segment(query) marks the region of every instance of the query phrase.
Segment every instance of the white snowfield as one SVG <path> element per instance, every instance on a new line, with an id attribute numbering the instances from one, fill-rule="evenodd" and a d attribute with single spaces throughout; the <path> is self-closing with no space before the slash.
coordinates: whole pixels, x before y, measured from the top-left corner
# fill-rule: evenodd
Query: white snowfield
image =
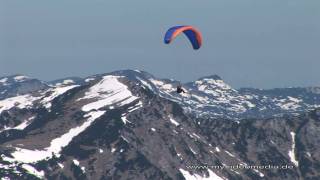
<path id="1" fill-rule="evenodd" d="M 41 179 L 43 179 L 45 175 L 44 171 L 39 171 L 32 166 L 28 164 L 21 164 L 21 168 L 22 168 L 27 171 L 27 173 L 31 174 Z M 11 170 L 17 174 L 22 174 L 22 172 L 21 172 L 16 168 L 17 164 L 14 163 L 10 164 L 1 164 L 1 161 L 0 164 L 0 169 Z M 1 157 L 4 161 L 12 161 L 12 159 L 7 157 L 2 154 Z M 3 176 L 5 177 L 1 177 L 1 179 L 8 180 L 6 179 L 11 180 L 9 179 L 11 178 Z"/>
<path id="2" fill-rule="evenodd" d="M 252 103 L 244 96 L 239 96 L 236 90 L 232 89 L 229 85 L 225 83 L 221 80 L 209 79 L 206 78 L 201 80 L 195 81 L 194 85 L 196 89 L 194 90 L 184 88 L 187 92 L 189 90 L 191 91 L 184 94 L 176 95 L 176 88 L 173 84 L 167 83 L 161 80 L 149 79 L 152 84 L 157 87 L 160 92 L 160 96 L 182 104 L 187 105 L 184 110 L 191 111 L 197 111 L 202 112 L 201 108 L 206 108 L 208 107 L 215 108 L 220 106 L 231 111 L 238 112 L 245 112 L 247 109 L 254 108 L 256 105 Z"/>
<path id="3" fill-rule="evenodd" d="M 221 80 L 218 80 L 205 78 L 204 79 L 196 81 L 195 84 L 198 86 L 198 90 L 203 91 L 209 94 L 217 95 L 215 91 L 211 90 L 213 86 L 215 88 L 219 87 L 220 89 L 227 90 L 233 90 L 232 88 Z M 208 87 L 210 87 L 211 85 L 211 88 Z M 208 85 L 209 83 L 209 86 Z"/>
<path id="4" fill-rule="evenodd" d="M 176 86 L 175 88 L 172 84 L 163 82 L 164 81 L 153 79 L 149 79 L 150 82 L 159 90 L 160 94 L 159 94 L 161 97 L 168 98 L 172 101 L 173 101 L 180 103 L 182 99 L 175 95 L 176 91 Z"/>
<path id="5" fill-rule="evenodd" d="M 51 106 L 51 102 L 52 100 L 60 95 L 64 94 L 64 93 L 73 88 L 79 86 L 77 85 L 70 85 L 72 86 L 58 87 L 53 87 L 48 90 L 44 92 L 43 92 L 41 96 L 33 96 L 29 94 L 21 95 L 20 95 L 2 100 L 0 100 L 0 113 L 1 113 L 6 110 L 9 110 L 14 107 L 21 109 L 28 108 L 32 107 L 34 104 L 34 102 L 39 100 L 41 104 L 43 104 L 46 108 L 50 108 Z M 45 94 L 49 92 L 51 92 L 51 94 L 49 96 L 45 97 Z"/>
<path id="6" fill-rule="evenodd" d="M 30 174 L 34 175 L 39 178 L 41 179 L 44 178 L 45 174 L 44 171 L 39 171 L 37 170 L 33 167 L 32 166 L 27 164 L 23 164 L 22 167 L 23 168 L 29 172 Z"/>
<path id="7" fill-rule="evenodd" d="M 15 81 L 20 82 L 21 82 L 29 78 L 30 77 L 24 76 L 18 75 L 20 76 L 15 76 L 14 79 Z"/>
<path id="8" fill-rule="evenodd" d="M 169 117 L 170 122 L 176 126 L 177 126 L 181 125 L 175 120 L 171 117 Z"/>
<path id="9" fill-rule="evenodd" d="M 95 78 L 89 78 L 85 79 L 85 82 L 89 82 L 95 80 Z"/>
<path id="10" fill-rule="evenodd" d="M 123 114 L 121 118 L 122 122 L 125 124 L 126 124 L 128 123 L 126 122 L 131 123 L 127 118 L 125 114 Z"/>
<path id="11" fill-rule="evenodd" d="M 289 150 L 288 154 L 291 162 L 296 166 L 300 165 L 299 164 L 298 160 L 295 158 L 295 134 L 294 132 L 290 132 L 291 137 L 292 141 L 292 145 L 291 150 Z"/>
<path id="12" fill-rule="evenodd" d="M 133 106 L 129 107 L 128 109 L 128 113 L 126 113 L 122 114 L 121 120 L 122 120 L 125 125 L 127 122 L 131 123 L 127 118 L 126 116 L 130 113 L 134 111 L 143 107 L 143 104 L 140 100 L 138 103 Z"/>
<path id="13" fill-rule="evenodd" d="M 234 155 L 228 151 L 226 149 L 225 151 L 229 156 L 234 157 L 236 156 Z"/>
<path id="14" fill-rule="evenodd" d="M 255 169 L 252 170 L 257 173 L 260 177 L 264 177 L 265 175 L 259 171 Z"/>
<path id="15" fill-rule="evenodd" d="M 102 80 L 90 88 L 88 92 L 86 92 L 84 97 L 79 99 L 78 100 L 78 101 L 86 99 L 94 99 L 95 101 L 85 105 L 81 109 L 86 112 L 93 110 L 97 110 L 103 107 L 111 105 L 121 106 L 132 102 L 138 99 L 138 97 L 134 96 L 128 88 L 127 86 L 122 83 L 118 80 L 122 76 L 118 76 L 106 75 L 108 76 L 104 76 Z"/>
<path id="16" fill-rule="evenodd" d="M 215 147 L 215 150 L 218 152 L 222 151 L 220 150 L 219 147 Z"/>
<path id="17" fill-rule="evenodd" d="M 41 102 L 45 107 L 49 109 L 52 106 L 51 101 L 57 97 L 67 92 L 67 91 L 79 86 L 80 85 L 72 85 L 68 86 L 60 87 L 61 86 L 54 87 L 50 89 L 43 94 L 45 94 L 49 92 L 51 92 L 51 94 L 49 96 L 45 97 L 41 100 Z"/>
<path id="18" fill-rule="evenodd" d="M 143 105 L 142 101 L 139 101 L 138 103 L 133 106 L 129 107 L 128 110 L 129 113 L 137 110 L 143 107 Z"/>
<path id="19" fill-rule="evenodd" d="M 65 166 L 61 163 L 58 163 L 58 165 L 62 170 L 64 167 Z"/>
<path id="20" fill-rule="evenodd" d="M 80 168 L 83 172 L 84 174 L 85 172 L 85 167 L 84 166 L 80 166 L 80 162 L 78 160 L 74 159 L 73 162 L 76 166 L 80 167 Z"/>
<path id="21" fill-rule="evenodd" d="M 195 155 L 199 154 L 193 149 L 189 146 L 190 151 Z"/>
<path id="22" fill-rule="evenodd" d="M 80 164 L 80 162 L 78 160 L 74 159 L 73 162 L 75 165 L 79 166 Z"/>
<path id="23" fill-rule="evenodd" d="M 193 99 L 194 103 L 199 104 L 199 108 L 209 106 L 214 107 L 218 105 L 220 105 L 225 106 L 228 110 L 236 112 L 244 112 L 248 109 L 256 107 L 257 106 L 249 101 L 253 98 L 252 97 L 242 96 L 238 94 L 237 90 L 233 89 L 227 84 L 222 80 L 218 79 L 212 79 L 206 78 L 199 80 L 194 83 L 199 92 L 205 93 L 197 96 L 191 95 L 196 98 Z"/>
<path id="24" fill-rule="evenodd" d="M 157 87 L 159 88 L 157 89 L 164 90 L 167 92 L 174 92 L 175 90 L 175 86 L 174 88 L 172 84 L 168 84 L 160 80 L 152 79 L 149 80 Z"/>
<path id="25" fill-rule="evenodd" d="M 153 87 L 150 85 L 152 84 L 150 84 L 144 80 L 138 77 L 136 78 L 142 83 L 143 87 L 145 87 L 149 89 L 150 90 L 154 91 Z"/>
<path id="26" fill-rule="evenodd" d="M 88 118 L 86 122 L 79 126 L 71 129 L 65 134 L 51 141 L 50 146 L 42 150 L 33 150 L 18 148 L 14 148 L 17 150 L 11 154 L 14 158 L 13 157 L 14 161 L 22 162 L 27 163 L 32 163 L 48 158 L 52 157 L 52 154 L 56 154 L 54 155 L 58 157 L 61 155 L 59 154 L 63 147 L 67 146 L 75 136 L 76 136 L 82 132 L 88 127 L 92 124 L 93 121 L 101 116 L 106 112 L 104 111 L 92 111 L 94 112 L 90 112 L 85 116 Z"/>
<path id="27" fill-rule="evenodd" d="M 13 129 L 22 130 L 26 128 L 31 122 L 35 117 L 36 116 L 33 116 L 24 121 L 20 124 L 18 126 L 11 128 Z"/>
<path id="28" fill-rule="evenodd" d="M 75 83 L 74 80 L 70 79 L 66 79 L 61 82 L 55 84 L 55 86 L 60 86 L 69 85 Z"/>
<path id="29" fill-rule="evenodd" d="M 5 99 L 4 100 L 0 100 L 0 113 L 2 113 L 2 111 L 9 110 L 14 107 L 16 107 L 20 109 L 31 107 L 33 104 L 33 102 L 41 98 L 42 97 L 34 97 L 28 94 L 24 95 L 22 95 Z"/>
<path id="30" fill-rule="evenodd" d="M 204 115 L 221 116 L 227 115 L 224 111 L 230 112 L 232 114 L 245 113 L 254 110 L 263 111 L 272 110 L 275 108 L 286 111 L 295 111 L 301 108 L 308 108 L 312 109 L 320 106 L 315 104 L 309 104 L 303 101 L 303 99 L 297 97 L 287 96 L 282 98 L 269 96 L 260 97 L 258 94 L 241 94 L 238 90 L 234 89 L 223 81 L 224 80 L 218 79 L 204 78 L 196 81 L 190 85 L 182 87 L 189 92 L 182 94 L 176 94 L 176 81 L 169 82 L 165 80 L 150 78 L 148 82 L 139 79 L 144 86 L 154 91 L 158 90 L 160 96 L 181 104 L 185 111 L 188 112 L 195 113 L 200 116 Z"/>
<path id="31" fill-rule="evenodd" d="M 1 80 L 0 78 L 0 82 L 2 85 L 6 85 L 6 83 L 8 80 L 8 78 L 2 78 Z"/>
<path id="32" fill-rule="evenodd" d="M 276 105 L 285 110 L 294 110 L 302 106 L 299 104 L 302 102 L 304 102 L 300 99 L 295 98 L 293 97 L 289 96 L 285 99 L 276 99 L 274 100 L 276 104 Z"/>
<path id="33" fill-rule="evenodd" d="M 223 178 L 214 173 L 212 170 L 208 169 L 209 176 L 207 177 L 203 177 L 200 175 L 196 174 L 192 174 L 189 172 L 185 170 L 180 168 L 179 170 L 183 175 L 186 180 L 224 180 L 227 178 Z"/>
<path id="34" fill-rule="evenodd" d="M 31 117 L 25 120 L 21 123 L 18 125 L 14 127 L 7 127 L 5 126 L 3 130 L 0 130 L 0 132 L 7 130 L 14 129 L 18 130 L 22 130 L 26 128 L 30 123 L 31 125 L 32 120 L 36 117 L 34 116 Z"/>

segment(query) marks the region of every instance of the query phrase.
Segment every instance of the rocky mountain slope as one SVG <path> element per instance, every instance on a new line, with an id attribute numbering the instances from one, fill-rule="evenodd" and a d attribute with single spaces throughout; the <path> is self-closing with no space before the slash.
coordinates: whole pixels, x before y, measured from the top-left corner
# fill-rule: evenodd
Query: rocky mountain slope
<path id="1" fill-rule="evenodd" d="M 47 83 L 26 77 L 16 78 L 16 76 L 0 78 L 1 97 L 0 102 L 0 177 L 9 179 L 316 179 L 320 178 L 319 170 L 320 164 L 319 143 L 320 110 L 314 110 L 318 105 L 319 95 L 316 88 L 295 88 L 268 90 L 246 89 L 235 90 L 226 84 L 217 76 L 204 77 L 194 82 L 182 85 L 189 93 L 182 95 L 175 94 L 176 81 L 158 79 L 146 72 L 134 71 L 118 71 L 111 73 L 92 76 L 84 79 L 69 78 Z"/>

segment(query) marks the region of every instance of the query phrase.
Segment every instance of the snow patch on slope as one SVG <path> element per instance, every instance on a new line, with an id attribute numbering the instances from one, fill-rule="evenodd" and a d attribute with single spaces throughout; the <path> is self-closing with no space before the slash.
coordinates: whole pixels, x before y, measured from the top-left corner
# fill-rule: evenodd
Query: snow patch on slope
<path id="1" fill-rule="evenodd" d="M 169 117 L 170 122 L 176 126 L 177 126 L 181 125 L 175 120 L 171 117 Z"/>
<path id="2" fill-rule="evenodd" d="M 302 106 L 298 103 L 301 103 L 303 100 L 289 96 L 287 98 L 279 99 L 273 99 L 273 103 L 274 102 L 276 103 L 274 104 L 282 109 L 287 110 L 295 110 L 301 107 Z"/>
<path id="3" fill-rule="evenodd" d="M 298 164 L 300 163 L 296 160 L 295 155 L 295 134 L 294 132 L 290 132 L 291 137 L 292 139 L 292 143 L 291 150 L 289 150 L 288 154 L 290 158 L 290 161 L 296 166 L 300 165 Z"/>
<path id="4" fill-rule="evenodd" d="M 127 124 L 127 122 L 130 123 L 132 122 L 130 121 L 126 118 L 126 114 L 123 114 L 121 118 L 122 122 L 125 124 Z"/>
<path id="5" fill-rule="evenodd" d="M 225 151 L 229 156 L 234 157 L 235 157 L 233 154 L 226 150 Z"/>
<path id="6" fill-rule="evenodd" d="M 150 79 L 151 82 L 155 85 L 161 90 L 171 91 L 175 91 L 175 89 L 171 84 L 167 84 L 162 81 L 154 79 Z"/>
<path id="7" fill-rule="evenodd" d="M 58 83 L 54 84 L 57 86 L 61 86 L 73 84 L 75 83 L 75 81 L 71 79 L 66 79 L 64 80 L 63 81 L 63 82 Z"/>
<path id="8" fill-rule="evenodd" d="M 190 147 L 189 148 L 194 155 L 197 155 L 198 154 L 195 150 Z"/>
<path id="9" fill-rule="evenodd" d="M 143 104 L 140 100 L 137 104 L 128 108 L 128 113 L 124 113 L 122 114 L 121 119 L 125 125 L 127 122 L 132 123 L 127 119 L 127 115 L 132 112 L 144 106 L 143 105 Z"/>
<path id="10" fill-rule="evenodd" d="M 84 117 L 88 117 L 87 121 L 82 124 L 83 125 L 70 129 L 67 133 L 63 135 L 58 138 L 52 140 L 49 147 L 48 147 L 43 150 L 32 150 L 26 149 L 16 148 L 16 151 L 12 153 L 12 157 L 13 156 L 15 161 L 30 163 L 36 162 L 44 159 L 49 158 L 54 154 L 58 157 L 60 157 L 60 154 L 59 154 L 63 147 L 67 146 L 72 140 L 73 138 L 82 132 L 88 127 L 89 127 L 94 120 L 102 116 L 105 112 L 106 111 L 96 111 L 88 113 Z"/>
<path id="11" fill-rule="evenodd" d="M 88 82 L 93 81 L 96 79 L 94 78 L 88 78 L 84 80 L 86 81 L 84 82 Z"/>
<path id="12" fill-rule="evenodd" d="M 31 174 L 36 176 L 37 177 L 41 179 L 44 178 L 45 174 L 44 171 L 39 171 L 35 169 L 35 168 L 30 165 L 26 164 L 23 164 L 22 167 L 23 169 L 27 170 L 27 172 Z"/>
<path id="13" fill-rule="evenodd" d="M 81 109 L 86 112 L 93 110 L 97 110 L 103 107 L 110 105 L 116 105 L 121 106 L 132 102 L 137 99 L 139 98 L 135 96 L 129 91 L 129 90 L 127 86 L 120 82 L 118 79 L 121 76 L 117 76 L 107 75 L 109 76 L 104 76 L 102 80 L 90 88 L 88 92 L 86 92 L 84 97 L 77 100 L 91 99 L 95 99 L 95 101 L 85 105 Z"/>
<path id="14" fill-rule="evenodd" d="M 36 117 L 34 116 L 31 117 L 24 121 L 22 123 L 15 127 L 13 127 L 13 129 L 22 130 L 26 128 L 30 123 L 31 125 L 31 121 Z"/>
<path id="15" fill-rule="evenodd" d="M 15 81 L 20 82 L 24 81 L 25 80 L 29 78 L 27 76 L 23 76 L 19 75 L 21 76 L 15 76 L 14 79 Z"/>
<path id="16" fill-rule="evenodd" d="M 0 83 L 3 85 L 7 85 L 8 78 L 2 78 L 1 80 L 0 78 Z"/>
<path id="17" fill-rule="evenodd" d="M 0 130 L 0 132 L 13 129 L 19 130 L 23 130 L 24 129 L 30 124 L 31 124 L 31 121 L 36 117 L 34 116 L 33 116 L 29 118 L 28 119 L 23 121 L 23 122 L 18 125 L 14 127 L 4 127 L 4 129 L 2 130 Z"/>
<path id="18" fill-rule="evenodd" d="M 80 162 L 78 160 L 74 159 L 73 162 L 76 166 L 80 167 L 80 169 L 81 169 L 84 174 L 85 172 L 85 167 L 84 166 L 80 166 Z"/>
<path id="19" fill-rule="evenodd" d="M 32 106 L 34 101 L 38 100 L 41 97 L 34 97 L 28 94 L 24 95 L 8 98 L 0 101 L 0 114 L 3 111 L 8 110 L 14 107 L 21 109 L 30 107 Z"/>
<path id="20" fill-rule="evenodd" d="M 265 175 L 261 172 L 255 169 L 252 170 L 257 173 L 257 175 L 258 173 L 260 177 L 264 177 Z"/>
<path id="21" fill-rule="evenodd" d="M 74 159 L 73 162 L 77 167 L 78 165 L 79 167 L 80 163 L 78 160 Z"/>
<path id="22" fill-rule="evenodd" d="M 220 151 L 219 147 L 215 147 L 216 152 L 220 152 Z"/>
<path id="23" fill-rule="evenodd" d="M 42 99 L 41 102 L 47 109 L 51 108 L 52 104 L 51 103 L 52 100 L 68 91 L 69 90 L 70 90 L 80 85 L 69 85 L 71 86 L 58 87 L 60 86 L 51 89 L 46 92 L 47 94 L 47 92 L 51 92 L 52 93 L 48 96 Z"/>
<path id="24" fill-rule="evenodd" d="M 136 78 L 146 87 L 151 90 L 153 90 L 153 88 L 149 83 L 138 77 Z"/>

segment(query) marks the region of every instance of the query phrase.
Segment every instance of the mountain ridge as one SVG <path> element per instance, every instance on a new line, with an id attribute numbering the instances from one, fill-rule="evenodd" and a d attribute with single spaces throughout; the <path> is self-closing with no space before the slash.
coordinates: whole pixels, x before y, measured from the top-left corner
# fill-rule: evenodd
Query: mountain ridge
<path id="1" fill-rule="evenodd" d="M 215 75 L 205 76 L 195 81 L 181 84 L 188 92 L 184 94 L 176 94 L 175 89 L 180 82 L 172 79 L 160 79 L 145 71 L 133 70 L 120 70 L 112 72 L 94 75 L 83 78 L 74 77 L 51 81 L 47 83 L 37 80 L 40 84 L 34 87 L 35 91 L 42 89 L 49 89 L 50 87 L 72 85 L 80 86 L 89 83 L 89 81 L 106 75 L 114 75 L 123 76 L 135 82 L 161 96 L 177 102 L 183 106 L 186 111 L 197 115 L 226 117 L 234 119 L 257 117 L 258 114 L 262 118 L 273 116 L 277 114 L 291 114 L 305 111 L 320 107 L 320 91 L 318 87 L 294 88 L 282 88 L 266 89 L 246 88 L 234 89 L 223 81 L 219 76 Z M 6 86 L 0 86 L 0 99 L 11 96 L 6 95 L 5 91 L 7 91 Z M 19 92 L 11 93 L 11 95 L 24 94 Z M 15 84 L 21 84 L 21 81 Z M 27 90 L 25 93 L 31 92 Z"/>
<path id="2" fill-rule="evenodd" d="M 271 116 L 264 118 L 255 113 L 253 118 L 237 118 L 242 112 L 234 111 L 244 107 L 236 102 L 247 103 L 247 98 L 238 95 L 238 91 L 218 79 L 194 82 L 193 86 L 184 86 L 193 96 L 186 94 L 180 95 L 175 92 L 175 80 L 161 80 L 151 75 L 135 71 L 119 71 L 85 78 L 83 84 L 63 83 L 66 79 L 52 85 L 43 90 L 7 98 L 0 101 L 0 176 L 12 179 L 197 179 L 288 179 L 315 178 L 320 177 L 317 168 L 320 164 L 320 154 L 315 150 L 319 148 L 320 110 L 293 111 L 294 115 L 288 110 L 286 115 Z M 243 167 L 259 165 L 290 166 L 286 169 L 254 169 L 250 168 L 232 169 L 236 164 Z M 214 97 L 212 107 L 196 109 L 197 106 L 205 104 L 207 100 Z M 228 109 L 236 114 L 232 117 L 221 110 Z M 212 115 L 197 115 L 200 110 Z M 192 106 L 194 111 L 188 111 Z M 276 109 L 272 113 L 277 114 Z M 214 167 L 225 167 L 220 169 Z"/>

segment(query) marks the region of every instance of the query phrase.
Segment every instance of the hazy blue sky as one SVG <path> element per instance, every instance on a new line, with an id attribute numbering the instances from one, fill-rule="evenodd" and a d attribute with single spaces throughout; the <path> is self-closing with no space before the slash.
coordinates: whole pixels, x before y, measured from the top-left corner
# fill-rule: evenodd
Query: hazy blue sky
<path id="1" fill-rule="evenodd" d="M 84 76 L 121 69 L 138 69 L 145 70 L 159 77 L 173 78 L 184 81 L 190 81 L 205 75 L 217 74 L 234 87 L 246 87 L 250 86 L 266 88 L 292 86 L 320 86 L 320 0 L 185 0 L 181 1 L 163 0 L 56 0 L 49 1 L 38 0 L 0 0 L 0 76 L 19 73 L 46 80 L 51 80 L 68 76 Z M 163 44 L 162 37 L 167 28 L 179 24 L 195 25 L 203 34 L 204 40 L 203 47 L 198 51 L 193 51 L 190 45 L 183 36 L 178 38 L 170 45 Z"/>

